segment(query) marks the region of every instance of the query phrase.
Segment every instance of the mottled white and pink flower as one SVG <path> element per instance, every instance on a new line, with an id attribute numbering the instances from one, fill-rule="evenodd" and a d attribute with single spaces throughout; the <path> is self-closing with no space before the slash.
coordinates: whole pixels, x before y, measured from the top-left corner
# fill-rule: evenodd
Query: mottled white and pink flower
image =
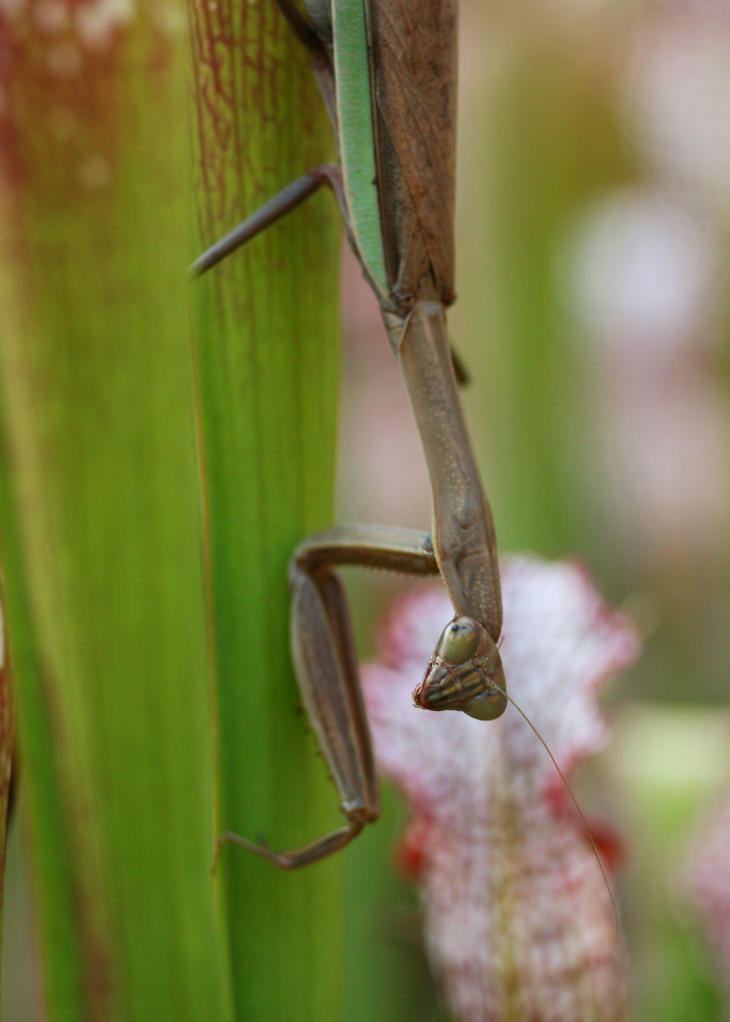
<path id="1" fill-rule="evenodd" d="M 457 712 L 437 713 L 413 709 L 410 692 L 420 680 L 436 637 L 452 615 L 447 596 L 437 587 L 422 587 L 398 600 L 380 630 L 378 658 L 363 668 L 364 688 L 380 769 L 396 782 L 408 798 L 412 819 L 404 844 L 403 860 L 417 875 L 423 891 L 427 943 L 437 978 L 452 1011 L 463 1022 L 486 1022 L 514 1018 L 560 1022 L 621 1019 L 625 1013 L 626 984 L 624 950 L 611 901 L 586 833 L 544 748 L 513 706 L 497 722 L 479 722 Z M 635 630 L 626 618 L 606 606 L 579 565 L 518 556 L 503 564 L 504 629 L 501 650 L 509 692 L 538 728 L 565 773 L 608 742 L 609 731 L 597 704 L 597 692 L 607 677 L 629 664 L 639 651 Z"/>

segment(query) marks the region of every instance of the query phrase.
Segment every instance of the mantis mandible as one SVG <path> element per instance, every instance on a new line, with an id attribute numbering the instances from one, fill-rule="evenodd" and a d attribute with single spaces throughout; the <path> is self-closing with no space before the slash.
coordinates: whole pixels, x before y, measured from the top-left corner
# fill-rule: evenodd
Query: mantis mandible
<path id="1" fill-rule="evenodd" d="M 453 235 L 456 68 L 456 0 L 307 0 L 308 22 L 290 0 L 276 0 L 289 25 L 311 53 L 314 70 L 336 134 L 340 164 L 321 166 L 291 184 L 195 261 L 192 272 L 201 274 L 326 183 L 335 191 L 351 245 L 380 304 L 390 343 L 399 361 L 422 442 L 432 487 L 432 532 L 362 525 L 334 528 L 308 538 L 297 547 L 290 563 L 292 656 L 303 700 L 340 797 L 347 825 L 299 849 L 277 853 L 228 831 L 218 841 L 234 841 L 285 869 L 308 865 L 342 848 L 380 813 L 370 733 L 362 696 L 346 598 L 336 572 L 337 565 L 362 565 L 418 575 L 440 574 L 456 614 L 445 627 L 413 700 L 418 706 L 433 710 L 460 710 L 483 721 L 502 715 L 508 700 L 498 646 L 502 623 L 502 603 L 494 527 L 465 423 L 446 330 L 445 310 L 453 301 Z"/>

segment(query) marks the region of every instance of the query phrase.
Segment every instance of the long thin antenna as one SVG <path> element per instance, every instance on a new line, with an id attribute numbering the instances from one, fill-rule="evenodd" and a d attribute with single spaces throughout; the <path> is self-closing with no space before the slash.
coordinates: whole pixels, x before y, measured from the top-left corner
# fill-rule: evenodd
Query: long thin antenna
<path id="1" fill-rule="evenodd" d="M 512 697 L 500 686 L 494 683 L 494 687 L 501 691 L 524 719 L 540 742 L 550 758 L 567 792 L 582 823 L 585 833 L 588 838 L 603 878 L 604 883 L 610 899 L 615 919 L 616 930 L 620 933 L 620 920 L 618 906 L 603 862 L 595 840 L 591 833 L 585 816 L 574 794 L 572 789 L 549 747 L 536 727 L 527 715 Z"/>

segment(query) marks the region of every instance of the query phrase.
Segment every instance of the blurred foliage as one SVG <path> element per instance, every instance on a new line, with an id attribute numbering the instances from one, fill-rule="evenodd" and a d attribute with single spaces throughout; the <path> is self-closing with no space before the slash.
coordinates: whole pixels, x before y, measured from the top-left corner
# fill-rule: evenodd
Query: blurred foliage
<path id="1" fill-rule="evenodd" d="M 2 607 L 0 604 L 0 911 L 2 911 L 2 883 L 5 872 L 7 833 L 7 823 L 11 800 L 12 759 L 14 738 L 14 721 L 11 678 L 7 653 Z M 2 936 L 2 926 L 0 920 L 0 939 Z"/>
<path id="2" fill-rule="evenodd" d="M 687 862 L 689 837 L 727 782 L 730 771 L 730 748 L 727 737 L 730 720 L 726 711 L 716 712 L 685 705 L 672 708 L 636 705 L 621 709 L 616 736 L 606 760 L 606 772 L 619 821 L 629 841 L 629 859 L 620 887 L 635 986 L 635 1018 L 687 1022 L 692 1019 L 717 1020 L 727 1017 L 723 1000 L 697 922 L 692 916 L 682 878 Z"/>

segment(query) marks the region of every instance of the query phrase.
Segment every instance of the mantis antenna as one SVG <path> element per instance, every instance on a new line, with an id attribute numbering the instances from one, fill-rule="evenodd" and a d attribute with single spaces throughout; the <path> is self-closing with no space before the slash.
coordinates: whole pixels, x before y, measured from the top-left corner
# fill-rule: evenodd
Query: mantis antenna
<path id="1" fill-rule="evenodd" d="M 502 690 L 507 699 L 514 707 L 531 729 L 549 756 L 566 790 L 581 821 L 583 829 L 590 843 L 595 858 L 600 870 L 612 906 L 616 930 L 620 932 L 620 920 L 618 906 L 601 856 L 594 838 L 590 831 L 586 818 L 563 771 L 558 764 L 551 750 L 539 731 L 528 716 L 513 698 L 506 691 Z"/>

